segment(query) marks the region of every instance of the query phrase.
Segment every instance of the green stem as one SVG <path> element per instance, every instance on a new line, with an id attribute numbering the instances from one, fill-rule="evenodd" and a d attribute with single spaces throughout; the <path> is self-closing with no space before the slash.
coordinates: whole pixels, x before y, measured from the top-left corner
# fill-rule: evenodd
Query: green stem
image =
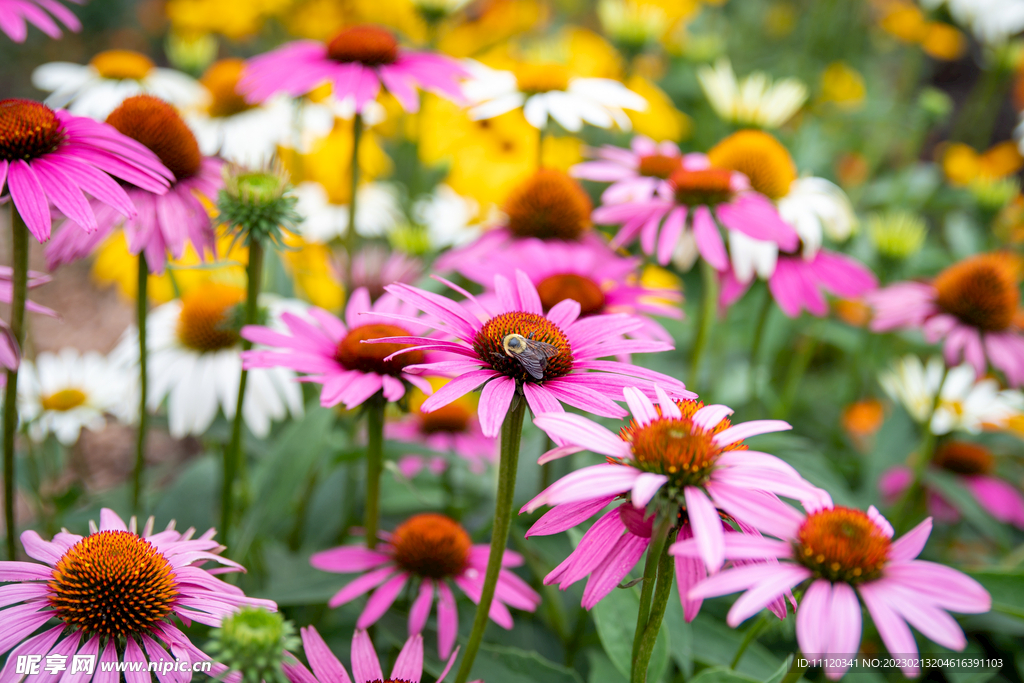
<path id="1" fill-rule="evenodd" d="M 489 613 L 502 563 L 511 522 L 513 501 L 523 422 L 527 403 L 521 396 L 516 395 L 501 427 L 500 447 L 499 476 L 496 505 L 489 558 L 481 597 L 478 603 L 472 628 L 456 678 L 454 683 L 466 683 L 479 648 L 489 619 Z"/>
<path id="2" fill-rule="evenodd" d="M 353 143 L 350 164 L 350 192 L 348 218 L 348 226 L 344 236 L 343 243 L 348 262 L 345 274 L 345 284 L 346 296 L 350 294 L 352 283 L 352 273 L 358 238 L 356 227 L 357 193 L 359 178 L 359 164 L 358 153 L 364 125 L 361 115 L 357 112 L 353 119 Z"/>
<path id="3" fill-rule="evenodd" d="M 674 559 L 664 550 L 664 546 L 671 533 L 664 537 L 661 546 L 661 551 L 658 561 L 657 585 L 653 595 L 649 616 L 633 660 L 631 683 L 645 683 L 647 676 L 647 672 L 669 599 L 671 594 L 674 576 Z"/>
<path id="4" fill-rule="evenodd" d="M 769 622 L 768 612 L 764 612 L 755 624 L 748 629 L 744 636 L 743 640 L 738 648 L 730 665 L 730 669 L 735 670 L 749 646 L 763 631 Z"/>
<path id="5" fill-rule="evenodd" d="M 702 259 L 700 263 L 703 287 L 703 296 L 701 306 L 700 321 L 692 352 L 689 380 L 694 385 L 698 385 L 702 357 L 706 348 L 714 322 L 716 314 L 719 284 L 716 270 L 708 263 Z"/>
<path id="6" fill-rule="evenodd" d="M 17 531 L 15 521 L 15 438 L 18 424 L 17 395 L 18 369 L 7 371 L 4 411 L 4 515 L 7 534 L 7 560 L 15 560 Z M 11 201 L 12 221 L 12 251 L 13 287 L 11 309 L 10 329 L 18 348 L 19 354 L 24 338 L 24 316 L 27 291 L 28 263 L 28 230 L 22 218 Z"/>
<path id="7" fill-rule="evenodd" d="M 787 376 L 780 401 L 774 413 L 775 419 L 785 419 L 789 413 L 791 409 L 804 375 L 809 367 L 810 362 L 817 347 L 817 339 L 806 334 L 801 341 L 796 353 L 793 357 L 787 372 Z"/>
<path id="8" fill-rule="evenodd" d="M 224 473 L 222 493 L 221 526 L 221 543 L 227 545 L 234 509 L 234 489 L 241 458 L 241 442 L 243 418 L 243 407 L 248 375 L 247 370 L 243 369 L 240 375 L 239 386 L 230 442 L 224 453 Z M 249 255 L 247 269 L 247 293 L 245 313 L 245 325 L 257 324 L 258 316 L 258 299 L 262 283 L 263 246 L 254 238 L 249 245 Z M 252 343 L 243 339 L 242 350 L 247 351 L 252 348 Z"/>
<path id="9" fill-rule="evenodd" d="M 790 670 L 782 680 L 781 683 L 797 683 L 803 675 L 807 669 L 807 664 L 801 664 L 801 661 L 806 662 L 806 659 L 802 660 L 798 651 L 794 657 L 794 660 Z"/>
<path id="10" fill-rule="evenodd" d="M 657 525 L 652 536 L 652 542 L 648 548 L 643 577 L 637 624 L 635 632 L 632 653 L 632 659 L 635 663 L 639 655 L 645 630 L 650 621 L 652 598 L 655 592 L 656 576 L 658 569 L 674 519 L 672 515 L 664 515 Z"/>
<path id="11" fill-rule="evenodd" d="M 137 308 L 138 343 L 139 347 L 139 378 L 140 386 L 139 409 L 139 422 L 137 431 L 135 467 L 133 475 L 133 509 L 137 512 L 141 512 L 143 480 L 143 472 L 145 465 L 145 447 L 148 422 L 147 404 L 148 372 L 147 326 L 148 304 L 147 290 L 149 271 L 145 255 L 141 252 L 138 256 Z"/>
<path id="12" fill-rule="evenodd" d="M 382 470 L 384 413 L 386 402 L 382 394 L 378 393 L 367 402 L 367 423 L 368 433 L 366 497 L 364 516 L 364 525 L 366 544 L 370 550 L 376 547 L 379 518 L 380 479 Z"/>
<path id="13" fill-rule="evenodd" d="M 764 299 L 755 325 L 751 348 L 749 385 L 750 399 L 756 399 L 758 390 L 758 372 L 760 369 L 759 357 L 766 324 L 772 309 L 773 299 L 770 292 L 766 289 L 764 293 Z"/>

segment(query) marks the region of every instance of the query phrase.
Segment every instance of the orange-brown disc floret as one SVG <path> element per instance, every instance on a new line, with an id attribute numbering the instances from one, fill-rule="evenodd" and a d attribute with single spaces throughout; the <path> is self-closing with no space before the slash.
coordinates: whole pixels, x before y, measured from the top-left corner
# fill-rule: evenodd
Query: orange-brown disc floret
<path id="1" fill-rule="evenodd" d="M 589 198 L 579 183 L 560 170 L 542 169 L 514 188 L 507 199 L 504 210 L 508 217 L 508 228 L 517 238 L 533 237 L 544 239 L 576 240 L 591 227 L 590 218 L 592 206 Z"/>
<path id="2" fill-rule="evenodd" d="M 936 466 L 961 475 L 980 475 L 990 473 L 994 466 L 994 458 L 987 448 L 975 443 L 957 441 L 950 441 L 941 446 L 937 451 L 933 462 Z"/>
<path id="3" fill-rule="evenodd" d="M 137 95 L 127 99 L 107 117 L 107 122 L 123 134 L 139 142 L 151 150 L 174 175 L 176 180 L 180 181 L 195 175 L 201 167 L 202 157 L 196 138 L 174 107 L 161 99 L 148 95 Z"/>
<path id="4" fill-rule="evenodd" d="M 725 169 L 711 168 L 699 170 L 688 170 L 680 168 L 669 177 L 669 181 L 673 188 L 675 200 L 679 203 L 687 206 L 712 205 L 728 202 L 734 196 L 731 188 L 732 172 Z"/>
<path id="5" fill-rule="evenodd" d="M 752 189 L 774 200 L 786 196 L 792 183 L 797 177 L 796 165 L 788 151 L 778 140 L 768 133 L 758 130 L 743 130 L 729 136 L 721 141 L 708 152 L 708 159 L 714 167 L 732 170 L 742 173 L 748 178 Z"/>
<path id="6" fill-rule="evenodd" d="M 467 566 L 472 543 L 468 534 L 461 525 L 445 515 L 433 513 L 425 513 L 411 517 L 396 529 L 391 539 L 394 561 L 404 570 L 419 576 L 436 579 L 453 577 L 462 573 Z"/>
<path id="7" fill-rule="evenodd" d="M 573 365 L 572 351 L 567 338 L 560 329 L 541 315 L 523 312 L 508 312 L 496 316 L 487 322 L 477 334 L 473 344 L 474 350 L 480 359 L 490 364 L 493 369 L 507 376 L 522 382 L 536 382 L 517 359 L 506 354 L 503 342 L 508 335 L 517 334 L 532 340 L 553 345 L 557 350 L 557 355 L 547 359 L 542 381 L 565 376 L 571 372 Z"/>
<path id="8" fill-rule="evenodd" d="M 1011 256 L 999 253 L 977 255 L 963 260 L 947 268 L 936 277 L 933 284 L 937 291 L 937 304 L 943 311 L 956 317 L 963 322 L 984 331 L 993 332 L 1004 331 L 1012 325 L 1020 303 L 1017 269 Z"/>
<path id="9" fill-rule="evenodd" d="M 382 27 L 371 25 L 360 25 L 344 29 L 328 42 L 327 47 L 328 56 L 335 61 L 345 63 L 357 62 L 365 66 L 379 66 L 394 63 L 398 57 L 398 44 L 393 34 Z"/>
<path id="10" fill-rule="evenodd" d="M 180 342 L 185 346 L 200 353 L 217 351 L 233 347 L 241 341 L 234 310 L 245 300 L 245 292 L 242 288 L 215 283 L 209 283 L 184 295 L 181 300 L 181 307 L 177 324 L 177 335 Z"/>
<path id="11" fill-rule="evenodd" d="M 464 404 L 456 401 L 430 412 L 420 412 L 420 430 L 426 434 L 430 434 L 442 432 L 449 433 L 457 433 L 466 432 L 471 415 Z"/>
<path id="12" fill-rule="evenodd" d="M 863 511 L 844 507 L 836 507 L 818 511 L 810 514 L 799 529 L 794 547 L 794 558 L 801 564 L 811 570 L 816 578 L 855 583 L 878 578 L 888 559 L 891 540 Z"/>
<path id="13" fill-rule="evenodd" d="M 48 584 L 51 593 L 50 602 L 58 618 L 71 628 L 83 631 L 86 638 L 96 635 L 111 638 L 151 633 L 155 625 L 169 615 L 178 596 L 177 583 L 171 565 L 158 549 L 136 534 L 125 531 L 104 531 L 89 535 L 70 548 L 57 563 Z"/>
<path id="14" fill-rule="evenodd" d="M 682 161 L 681 157 L 655 154 L 651 155 L 645 155 L 640 157 L 638 167 L 638 173 L 643 176 L 666 179 L 672 175 L 672 173 L 681 168 Z"/>
<path id="15" fill-rule="evenodd" d="M 399 326 L 384 324 L 370 324 L 352 328 L 338 344 L 334 357 L 345 369 L 384 375 L 400 376 L 403 369 L 410 365 L 422 363 L 424 359 L 424 353 L 418 350 L 405 353 L 390 360 L 385 360 L 388 356 L 401 350 L 409 348 L 411 344 L 383 343 L 363 343 L 364 341 L 389 337 L 398 337 L 411 336 L 408 331 Z"/>
<path id="16" fill-rule="evenodd" d="M 729 450 L 744 450 L 748 447 L 741 442 L 722 447 L 713 442 L 715 436 L 732 425 L 727 417 L 709 431 L 693 424 L 693 415 L 704 406 L 703 402 L 695 400 L 684 400 L 676 403 L 682 413 L 682 418 L 663 418 L 660 406 L 655 406 L 660 417 L 642 426 L 634 420 L 620 430 L 620 437 L 630 444 L 634 459 L 632 464 L 644 471 L 669 476 L 669 488 L 680 491 L 687 486 L 702 486 L 707 482 L 720 455 Z"/>
<path id="17" fill-rule="evenodd" d="M 236 58 L 231 58 L 218 61 L 211 65 L 199 80 L 210 93 L 211 99 L 208 109 L 209 117 L 229 117 L 249 110 L 256 107 L 246 101 L 245 97 L 238 92 L 237 86 L 245 66 L 244 60 Z"/>
<path id="18" fill-rule="evenodd" d="M 581 316 L 587 316 L 599 313 L 604 310 L 606 298 L 600 286 L 590 278 L 572 273 L 568 273 L 549 276 L 537 284 L 537 290 L 545 311 L 549 310 L 557 304 L 566 299 L 572 299 L 581 304 Z"/>
<path id="19" fill-rule="evenodd" d="M 55 150 L 64 139 L 63 129 L 58 118 L 51 109 L 40 103 L 29 100 L 17 99 L 0 100 L 0 159 L 12 162 L 18 160 L 32 160 Z"/>

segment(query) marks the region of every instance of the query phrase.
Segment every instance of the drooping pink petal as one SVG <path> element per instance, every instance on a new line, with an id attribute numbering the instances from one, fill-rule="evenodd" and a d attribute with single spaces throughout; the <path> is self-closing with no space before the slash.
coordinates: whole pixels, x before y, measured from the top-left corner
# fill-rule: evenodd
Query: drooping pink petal
<path id="1" fill-rule="evenodd" d="M 724 563 L 724 544 L 721 520 L 714 505 L 703 491 L 693 486 L 687 486 L 684 490 L 687 512 L 695 539 L 710 573 L 718 571 Z"/>

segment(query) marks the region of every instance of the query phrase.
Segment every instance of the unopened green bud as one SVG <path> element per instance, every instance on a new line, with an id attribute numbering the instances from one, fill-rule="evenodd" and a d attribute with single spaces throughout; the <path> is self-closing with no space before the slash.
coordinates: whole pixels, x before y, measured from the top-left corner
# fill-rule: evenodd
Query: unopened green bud
<path id="1" fill-rule="evenodd" d="M 278 160 L 259 169 L 250 169 L 234 164 L 226 165 L 223 170 L 224 186 L 218 197 L 219 221 L 247 245 L 253 240 L 262 243 L 267 240 L 281 247 L 282 229 L 293 231 L 302 220 L 295 209 L 297 198 L 288 193 L 290 189 L 288 173 Z"/>
<path id="2" fill-rule="evenodd" d="M 953 110 L 954 104 L 949 95 L 939 89 L 931 87 L 926 87 L 921 92 L 918 98 L 918 105 L 925 114 L 933 121 L 937 122 L 945 120 Z"/>
<path id="3" fill-rule="evenodd" d="M 968 189 L 976 200 L 980 208 L 989 211 L 998 211 L 1016 196 L 1020 189 L 1020 181 L 1015 177 L 1011 176 L 995 180 L 987 179 L 976 179 L 968 185 Z"/>
<path id="4" fill-rule="evenodd" d="M 896 260 L 904 260 L 919 252 L 923 245 L 927 235 L 927 228 L 923 218 L 916 214 L 902 210 L 893 210 L 882 214 L 874 214 L 869 217 L 869 237 L 878 252 L 884 257 Z"/>
<path id="5" fill-rule="evenodd" d="M 217 39 L 214 35 L 207 33 L 191 36 L 185 36 L 172 31 L 168 36 L 165 42 L 165 51 L 171 65 L 180 70 L 192 74 L 200 74 L 216 59 L 219 47 Z"/>
<path id="6" fill-rule="evenodd" d="M 221 627 L 213 631 L 206 650 L 209 654 L 232 671 L 241 672 L 243 683 L 289 683 L 281 667 L 285 651 L 298 648 L 300 642 L 291 623 L 285 620 L 280 613 L 272 613 L 257 607 L 243 607 L 239 611 L 223 620 Z"/>
<path id="7" fill-rule="evenodd" d="M 600 0 L 597 9 L 597 14 L 606 35 L 619 47 L 629 52 L 639 52 L 646 46 L 657 41 L 667 30 L 668 22 L 665 12 L 655 5 L 642 3 L 635 0 Z"/>

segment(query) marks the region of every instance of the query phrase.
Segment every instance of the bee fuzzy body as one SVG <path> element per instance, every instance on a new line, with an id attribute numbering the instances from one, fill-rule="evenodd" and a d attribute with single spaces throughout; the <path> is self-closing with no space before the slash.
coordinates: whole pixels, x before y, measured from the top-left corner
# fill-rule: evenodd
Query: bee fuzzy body
<path id="1" fill-rule="evenodd" d="M 542 380 L 548 363 L 549 359 L 558 356 L 559 352 L 555 345 L 535 340 L 530 337 L 517 334 L 507 334 L 502 341 L 502 347 L 507 356 L 515 359 L 534 380 Z"/>

